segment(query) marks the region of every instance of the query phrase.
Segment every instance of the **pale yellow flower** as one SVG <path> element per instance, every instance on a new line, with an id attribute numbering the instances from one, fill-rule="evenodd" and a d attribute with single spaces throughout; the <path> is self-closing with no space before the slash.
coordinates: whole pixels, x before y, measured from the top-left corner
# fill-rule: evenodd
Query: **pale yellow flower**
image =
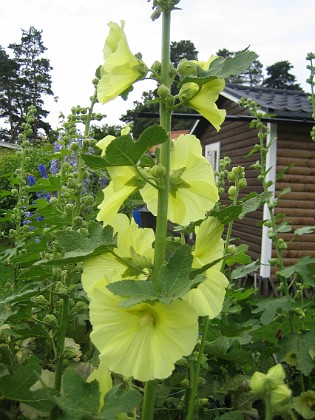
<path id="1" fill-rule="evenodd" d="M 202 150 L 199 140 L 193 135 L 180 135 L 173 143 L 170 156 L 171 183 L 169 196 L 168 215 L 168 219 L 174 223 L 182 225 L 186 225 L 197 220 L 204 218 L 206 212 L 212 209 L 218 200 L 218 192 L 212 168 L 209 162 L 202 154 Z M 156 189 L 147 183 L 140 191 L 141 195 L 151 213 L 157 215 L 158 194 Z"/>
<path id="2" fill-rule="evenodd" d="M 202 115 L 215 127 L 217 131 L 221 128 L 221 124 L 224 122 L 226 114 L 226 110 L 219 110 L 215 102 L 217 101 L 220 92 L 222 92 L 225 86 L 225 80 L 216 78 L 203 84 L 200 86 L 196 83 L 192 82 L 186 83 L 181 87 L 179 94 L 181 101 L 186 105 L 196 110 Z M 196 61 L 192 61 L 193 64 L 198 66 L 205 70 L 208 70 L 211 63 L 216 57 L 212 56 L 207 62 Z"/>
<path id="3" fill-rule="evenodd" d="M 111 178 L 111 180 L 107 187 L 103 189 L 104 199 L 102 203 L 98 207 L 100 210 L 97 216 L 97 220 L 105 223 L 103 224 L 111 224 L 113 220 L 117 214 L 121 206 L 129 196 L 133 194 L 138 188 L 136 185 L 128 185 L 131 179 L 138 176 L 137 172 L 135 168 L 131 166 L 114 166 L 108 168 L 108 172 Z"/>
<path id="4" fill-rule="evenodd" d="M 109 370 L 101 360 L 100 363 L 98 367 L 92 371 L 92 372 L 89 376 L 86 381 L 89 383 L 93 381 L 93 380 L 97 380 L 99 384 L 100 396 L 99 411 L 102 411 L 101 410 L 104 405 L 104 398 L 107 393 L 112 387 L 112 379 L 111 374 Z"/>
<path id="5" fill-rule="evenodd" d="M 144 78 L 147 72 L 147 69 L 143 62 L 138 59 L 131 53 L 124 31 L 125 22 L 121 20 L 121 27 L 117 23 L 111 22 L 107 25 L 110 27 L 110 32 L 106 40 L 104 48 L 104 59 L 105 61 L 100 71 L 101 78 L 98 84 L 97 93 L 98 101 L 102 103 L 106 103 L 120 95 L 133 85 L 132 84 L 141 78 Z"/>
<path id="6" fill-rule="evenodd" d="M 221 312 L 225 296 L 225 290 L 228 285 L 228 280 L 221 271 L 221 262 L 209 268 L 204 274 L 208 278 L 196 288 L 190 291 L 182 298 L 194 307 L 200 316 L 209 316 L 210 320 Z M 216 218 L 210 217 L 207 220 L 203 221 L 197 230 L 195 248 L 192 253 L 193 257 L 193 268 L 199 268 L 223 257 L 224 251 L 224 244 L 221 236 L 223 231 L 223 227 Z"/>
<path id="7" fill-rule="evenodd" d="M 90 297 L 94 288 L 97 283 L 106 284 L 125 278 L 132 279 L 145 279 L 149 274 L 149 270 L 153 263 L 154 251 L 152 245 L 155 239 L 154 231 L 149 228 L 139 228 L 133 219 L 129 220 L 127 216 L 123 214 L 116 214 L 111 223 L 117 236 L 117 248 L 114 249 L 116 256 L 108 252 L 86 260 L 83 265 L 82 284 L 88 296 Z"/>
<path id="8" fill-rule="evenodd" d="M 195 310 L 186 302 L 179 300 L 166 305 L 159 303 L 150 304 L 146 303 L 141 303 L 129 308 L 117 306 L 123 299 L 110 293 L 106 287 L 95 288 L 90 304 L 90 318 L 93 328 L 90 338 L 100 353 L 100 358 L 108 367 L 112 371 L 142 381 L 165 378 L 171 375 L 176 361 L 192 352 L 198 337 L 198 316 Z"/>

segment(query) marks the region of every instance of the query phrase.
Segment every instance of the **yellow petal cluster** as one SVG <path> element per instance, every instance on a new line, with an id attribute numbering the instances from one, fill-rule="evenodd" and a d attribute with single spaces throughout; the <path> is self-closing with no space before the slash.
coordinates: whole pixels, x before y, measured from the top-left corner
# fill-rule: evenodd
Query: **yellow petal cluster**
<path id="1" fill-rule="evenodd" d="M 218 109 L 216 102 L 219 96 L 219 93 L 223 91 L 225 84 L 225 80 L 216 78 L 200 85 L 193 82 L 185 83 L 180 90 L 179 95 L 182 102 L 186 105 L 196 110 L 208 120 L 215 128 L 219 132 L 221 125 L 225 121 L 226 111 Z M 196 66 L 200 67 L 205 70 L 208 70 L 211 63 L 215 58 L 213 55 L 207 62 L 193 61 L 192 63 Z"/>
<path id="2" fill-rule="evenodd" d="M 183 298 L 183 299 L 194 307 L 200 316 L 207 316 L 211 319 L 215 317 L 221 312 L 225 295 L 225 290 L 228 285 L 228 280 L 221 271 L 221 264 L 217 263 L 205 272 L 207 279 L 196 288 L 189 291 Z M 224 245 L 221 236 L 223 231 L 223 227 L 216 218 L 210 217 L 201 224 L 196 235 L 196 239 L 195 248 L 193 252 L 193 268 L 199 268 L 223 257 L 224 251 Z"/>
<path id="3" fill-rule="evenodd" d="M 202 150 L 199 140 L 193 135 L 180 135 L 173 143 L 170 158 L 170 164 L 171 178 L 181 171 L 180 180 L 181 183 L 176 191 L 172 191 L 172 185 L 169 195 L 168 218 L 171 222 L 182 225 L 187 225 L 190 223 L 204 218 L 206 212 L 211 210 L 219 198 L 212 168 L 209 162 L 202 154 Z M 146 203 L 149 210 L 156 216 L 157 210 L 158 199 L 157 190 L 149 184 L 146 184 L 140 191 L 143 199 Z"/>
<path id="4" fill-rule="evenodd" d="M 153 230 L 149 228 L 138 228 L 133 219 L 129 220 L 127 216 L 122 214 L 116 214 L 111 223 L 117 236 L 117 247 L 113 256 L 111 253 L 105 253 L 91 258 L 84 262 L 83 267 L 82 280 L 82 284 L 88 296 L 91 297 L 93 292 L 94 287 L 98 284 L 104 285 L 124 278 L 124 272 L 128 269 L 127 262 L 130 268 L 134 267 L 134 275 L 128 275 L 129 279 L 140 279 L 148 277 L 148 266 L 153 265 L 153 243 L 155 238 Z M 137 270 L 138 267 L 144 274 Z M 139 263 L 143 264 L 139 267 Z"/>
<path id="5" fill-rule="evenodd" d="M 151 304 L 143 303 L 127 308 L 117 306 L 122 299 L 112 294 L 104 287 L 95 287 L 90 304 L 90 318 L 93 328 L 90 338 L 100 353 L 100 359 L 113 371 L 127 377 L 133 377 L 138 380 L 143 381 L 166 378 L 171 375 L 176 361 L 182 357 L 191 353 L 197 341 L 198 335 L 198 316 L 193 307 L 181 300 L 175 301 L 167 305 L 159 303 Z"/>
<path id="6" fill-rule="evenodd" d="M 144 78 L 147 72 L 147 69 L 143 62 L 138 59 L 131 53 L 124 31 L 125 22 L 121 20 L 121 27 L 117 23 L 111 22 L 108 24 L 110 32 L 105 42 L 104 51 L 104 59 L 105 61 L 100 70 L 100 78 L 97 89 L 97 93 L 98 101 L 102 103 L 106 103 L 120 95 L 131 87 L 134 82 L 141 78 Z"/>

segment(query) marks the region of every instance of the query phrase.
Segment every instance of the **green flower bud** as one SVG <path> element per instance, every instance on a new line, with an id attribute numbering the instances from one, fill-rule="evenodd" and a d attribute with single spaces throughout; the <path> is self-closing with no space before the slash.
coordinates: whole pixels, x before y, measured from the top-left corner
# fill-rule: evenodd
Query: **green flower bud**
<path id="1" fill-rule="evenodd" d="M 158 96 L 162 98 L 166 98 L 169 94 L 170 96 L 170 89 L 165 85 L 163 84 L 158 87 L 157 92 Z"/>
<path id="2" fill-rule="evenodd" d="M 178 66 L 177 70 L 180 75 L 185 76 L 192 75 L 196 76 L 197 74 L 197 65 L 194 63 L 185 59 L 181 60 Z"/>
<path id="3" fill-rule="evenodd" d="M 52 314 L 48 314 L 43 318 L 43 322 L 49 325 L 50 326 L 57 326 L 58 324 L 57 318 Z"/>
<path id="4" fill-rule="evenodd" d="M 186 103 L 190 101 L 199 91 L 200 89 L 198 84 L 193 82 L 191 83 L 185 83 L 182 87 L 179 92 L 179 97 L 181 101 L 181 102 Z"/>

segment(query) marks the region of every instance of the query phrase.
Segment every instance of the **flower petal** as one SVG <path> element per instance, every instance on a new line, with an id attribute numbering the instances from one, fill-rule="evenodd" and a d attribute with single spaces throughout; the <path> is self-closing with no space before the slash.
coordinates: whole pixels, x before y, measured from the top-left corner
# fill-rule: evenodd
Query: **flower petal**
<path id="1" fill-rule="evenodd" d="M 198 332 L 198 321 L 197 314 L 193 308 L 184 301 L 175 301 L 168 305 L 164 305 L 160 303 L 152 304 L 143 303 L 127 308 L 116 306 L 122 299 L 113 295 L 106 289 L 96 289 L 90 304 L 90 317 L 93 328 L 91 339 L 100 353 L 101 360 L 114 372 L 143 381 L 153 380 L 157 378 L 162 379 L 168 377 L 172 372 L 175 362 L 183 356 L 191 353 L 196 343 Z"/>

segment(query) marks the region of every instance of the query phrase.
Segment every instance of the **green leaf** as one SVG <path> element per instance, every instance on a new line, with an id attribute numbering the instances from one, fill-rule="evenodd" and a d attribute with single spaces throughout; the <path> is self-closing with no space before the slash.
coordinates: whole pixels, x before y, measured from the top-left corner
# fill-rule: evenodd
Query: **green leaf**
<path id="1" fill-rule="evenodd" d="M 152 146 L 166 142 L 168 138 L 166 131 L 160 125 L 153 125 L 145 130 L 137 141 L 133 141 L 131 135 L 123 135 L 113 140 L 107 147 L 105 156 L 106 166 L 132 166 L 136 164 L 147 150 Z"/>
<path id="2" fill-rule="evenodd" d="M 258 270 L 260 266 L 260 264 L 258 260 L 252 262 L 251 263 L 244 266 L 243 265 L 233 270 L 231 274 L 231 279 L 233 280 L 245 277 L 249 274 Z"/>
<path id="3" fill-rule="evenodd" d="M 257 308 L 252 310 L 252 313 L 258 313 L 262 312 L 260 319 L 263 325 L 266 325 L 272 322 L 275 317 L 280 310 L 286 312 L 288 312 L 291 308 L 291 297 L 284 296 L 280 298 L 268 298 L 261 301 L 257 304 Z"/>
<path id="4" fill-rule="evenodd" d="M 242 203 L 242 211 L 240 215 L 239 216 L 240 219 L 243 219 L 246 214 L 250 212 L 256 211 L 259 207 L 265 203 L 271 198 L 272 194 L 271 192 L 264 192 L 260 194 L 247 200 Z"/>
<path id="5" fill-rule="evenodd" d="M 87 237 L 76 231 L 64 231 L 56 233 L 56 240 L 58 244 L 64 252 L 64 256 L 54 260 L 41 261 L 37 264 L 58 264 L 71 263 L 81 261 L 88 257 L 92 257 L 112 250 L 116 245 L 115 237 L 113 235 L 113 228 L 108 225 L 104 227 L 99 223 L 90 220 L 88 227 L 89 236 Z"/>
<path id="6" fill-rule="evenodd" d="M 315 367 L 314 353 L 315 343 L 315 333 L 310 331 L 299 334 L 295 334 L 291 333 L 286 335 L 282 338 L 280 343 L 281 347 L 281 352 L 280 356 L 282 360 L 286 360 L 290 364 L 294 365 L 299 370 L 307 377 Z"/>
<path id="7" fill-rule="evenodd" d="M 306 234 L 310 234 L 314 232 L 315 230 L 315 226 L 304 226 L 304 227 L 296 229 L 294 232 L 294 235 L 297 236 L 303 235 Z"/>
<path id="8" fill-rule="evenodd" d="M 210 215 L 215 217 L 219 220 L 221 224 L 225 225 L 235 220 L 237 220 L 242 212 L 243 207 L 240 205 L 233 205 L 217 210 L 211 210 Z"/>
<path id="9" fill-rule="evenodd" d="M 237 246 L 234 252 L 234 254 L 228 257 L 225 262 L 227 266 L 231 266 L 235 264 L 235 263 L 242 264 L 249 264 L 251 260 L 251 259 L 246 253 L 248 250 L 248 245 L 244 244 L 240 244 L 242 245 Z"/>
<path id="10" fill-rule="evenodd" d="M 85 382 L 78 372 L 71 368 L 67 368 L 63 376 L 63 396 L 59 397 L 55 397 L 56 404 L 63 410 L 67 417 L 64 418 L 76 420 L 84 418 L 86 416 L 92 416 L 96 415 L 99 407 L 100 394 L 98 382 L 94 380 L 90 383 Z"/>
<path id="11" fill-rule="evenodd" d="M 103 169 L 104 171 L 105 167 L 106 167 L 104 158 L 100 157 L 101 156 L 96 156 L 88 154 L 82 154 L 81 156 L 85 163 L 88 167 L 94 170 L 98 170 Z"/>
<path id="12" fill-rule="evenodd" d="M 157 290 L 151 281 L 137 280 L 123 280 L 121 281 L 116 281 L 108 285 L 107 288 L 113 293 L 122 297 L 127 299 L 123 301 L 118 305 L 121 306 L 128 307 L 144 301 L 154 301 L 161 297 L 161 293 Z"/>
<path id="13" fill-rule="evenodd" d="M 120 386 L 115 386 L 106 394 L 105 399 L 105 403 L 99 417 L 104 420 L 116 420 L 118 414 L 127 413 L 131 411 L 140 404 L 142 397 L 140 393 L 136 390 L 123 390 L 118 387 Z"/>
<path id="14" fill-rule="evenodd" d="M 198 70 L 197 77 L 186 77 L 180 82 L 179 86 L 181 86 L 185 83 L 189 82 L 193 82 L 201 85 L 210 81 L 215 78 L 227 78 L 233 75 L 237 75 L 243 73 L 251 64 L 254 61 L 258 58 L 257 54 L 251 51 L 243 51 L 233 57 L 226 59 L 219 57 L 212 61 L 207 71 L 200 68 L 196 69 Z"/>
<path id="15" fill-rule="evenodd" d="M 191 251 L 189 245 L 182 245 L 177 248 L 169 260 L 167 264 L 162 265 L 158 275 L 158 288 L 151 281 L 135 280 L 124 280 L 111 283 L 106 287 L 114 294 L 127 298 L 125 301 L 120 302 L 119 306 L 123 306 L 127 307 L 145 301 L 154 301 L 158 300 L 163 303 L 167 304 L 176 299 L 177 299 L 204 280 L 204 276 L 195 275 L 194 280 L 190 279 L 192 260 Z"/>
<path id="16" fill-rule="evenodd" d="M 190 246 L 186 245 L 183 245 L 176 249 L 174 253 L 169 260 L 167 264 L 162 266 L 158 274 L 158 283 L 160 287 L 162 294 L 167 297 L 178 297 L 182 294 L 184 290 L 188 291 L 190 288 L 190 284 L 191 282 L 189 277 L 190 275 L 193 257 L 192 258 Z"/>
<path id="17" fill-rule="evenodd" d="M 291 231 L 291 226 L 285 221 L 281 223 L 277 229 L 277 232 L 282 233 L 286 233 Z"/>
<path id="18" fill-rule="evenodd" d="M 296 273 L 302 280 L 304 286 L 308 286 L 310 287 L 315 286 L 314 273 L 311 266 L 315 265 L 315 258 L 308 256 L 306 256 L 301 258 L 294 264 L 290 266 L 285 267 L 283 270 L 279 271 L 280 275 L 288 279 L 291 278 Z"/>
<path id="19" fill-rule="evenodd" d="M 34 186 L 30 187 L 29 190 L 31 192 L 39 192 L 43 191 L 48 192 L 54 192 L 58 191 L 61 187 L 61 180 L 60 176 L 54 176 L 52 175 L 48 177 L 50 178 L 42 178 L 38 179 L 34 185 Z"/>
<path id="20" fill-rule="evenodd" d="M 39 377 L 41 372 L 41 368 L 37 359 L 33 357 L 28 360 L 26 364 L 21 366 L 18 366 L 15 370 L 11 375 L 7 374 L 7 375 L 0 376 L 0 399 L 5 399 L 14 401 L 25 402 L 32 400 L 32 393 L 29 388 L 37 381 Z"/>

